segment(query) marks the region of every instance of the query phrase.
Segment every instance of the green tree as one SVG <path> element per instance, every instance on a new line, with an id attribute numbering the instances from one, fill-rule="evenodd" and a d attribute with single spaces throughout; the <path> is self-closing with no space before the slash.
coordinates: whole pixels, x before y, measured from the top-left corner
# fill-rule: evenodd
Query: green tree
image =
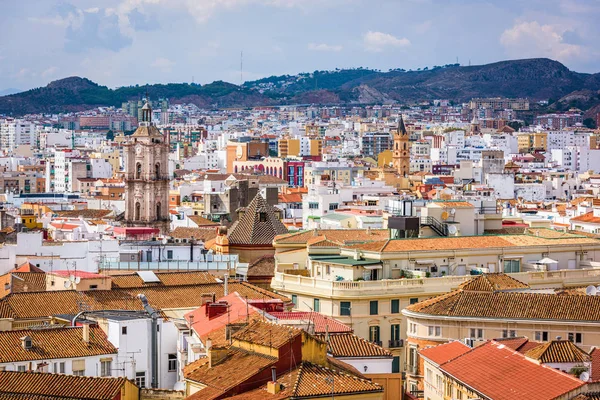
<path id="1" fill-rule="evenodd" d="M 517 121 L 511 121 L 508 123 L 508 127 L 509 126 L 516 131 L 520 131 L 518 130 L 523 126 L 521 122 Z"/>
<path id="2" fill-rule="evenodd" d="M 587 128 L 594 129 L 597 127 L 596 121 L 592 118 L 587 118 L 583 120 L 583 125 L 587 127 Z"/>
<path id="3" fill-rule="evenodd" d="M 114 140 L 115 136 L 114 132 L 112 130 L 108 130 L 106 135 L 106 139 L 111 141 Z"/>

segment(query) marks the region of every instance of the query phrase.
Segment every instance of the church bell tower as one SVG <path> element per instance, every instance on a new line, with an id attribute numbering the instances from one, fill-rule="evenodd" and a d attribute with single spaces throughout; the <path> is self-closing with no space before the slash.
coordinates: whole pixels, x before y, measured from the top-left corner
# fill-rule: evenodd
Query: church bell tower
<path id="1" fill-rule="evenodd" d="M 394 135 L 393 161 L 393 165 L 397 172 L 402 177 L 408 177 L 410 170 L 410 159 L 409 136 L 404 123 L 402 115 L 400 115 L 397 131 Z"/>
<path id="2" fill-rule="evenodd" d="M 166 233 L 169 229 L 168 197 L 169 191 L 168 160 L 169 146 L 164 137 L 158 129 L 152 122 L 152 109 L 148 100 L 142 108 L 142 119 L 137 129 L 124 146 L 125 180 L 125 222 L 126 226 L 159 228 L 161 233 Z"/>

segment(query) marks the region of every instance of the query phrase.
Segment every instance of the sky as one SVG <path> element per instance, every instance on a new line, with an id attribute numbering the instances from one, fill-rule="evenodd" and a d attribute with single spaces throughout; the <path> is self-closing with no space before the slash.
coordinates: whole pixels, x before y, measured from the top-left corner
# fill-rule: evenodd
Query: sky
<path id="1" fill-rule="evenodd" d="M 46 85 L 50 81 L 70 76 L 86 77 L 100 84 L 113 87 L 150 83 L 186 82 L 207 83 L 221 79 L 233 83 L 269 76 L 338 68 L 365 67 L 386 70 L 393 68 L 413 69 L 454 63 L 478 65 L 507 59 L 545 57 L 556 59 L 577 72 L 600 72 L 600 49 L 595 40 L 600 37 L 600 0 L 507 0 L 497 1 L 475 0 L 94 0 L 0 0 L 0 91 L 12 88 L 23 90 Z M 243 68 L 239 65 L 243 51 Z"/>

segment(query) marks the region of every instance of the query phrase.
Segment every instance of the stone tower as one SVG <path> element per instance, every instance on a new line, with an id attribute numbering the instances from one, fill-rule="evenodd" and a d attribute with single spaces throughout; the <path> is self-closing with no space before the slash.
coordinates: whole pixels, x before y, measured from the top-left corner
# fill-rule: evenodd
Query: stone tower
<path id="1" fill-rule="evenodd" d="M 137 129 L 124 146 L 125 182 L 125 222 L 127 226 L 142 227 L 152 227 L 159 228 L 162 234 L 169 231 L 169 213 L 168 200 L 169 188 L 168 161 L 169 147 L 160 131 L 152 123 L 152 109 L 147 101 L 142 108 L 142 118 Z"/>
<path id="2" fill-rule="evenodd" d="M 409 136 L 404 123 L 402 115 L 400 115 L 397 132 L 394 135 L 393 165 L 397 172 L 402 177 L 407 177 L 410 171 L 410 159 Z"/>

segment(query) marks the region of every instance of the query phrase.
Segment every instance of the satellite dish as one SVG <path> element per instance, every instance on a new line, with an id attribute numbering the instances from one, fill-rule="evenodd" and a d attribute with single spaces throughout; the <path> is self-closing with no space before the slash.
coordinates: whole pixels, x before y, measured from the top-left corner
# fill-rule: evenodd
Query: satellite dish
<path id="1" fill-rule="evenodd" d="M 80 277 L 76 277 L 74 282 L 77 284 L 79 284 L 81 280 L 81 279 Z"/>
<path id="2" fill-rule="evenodd" d="M 70 281 L 73 282 L 75 281 L 75 277 L 72 273 L 69 278 Z"/>
<path id="3" fill-rule="evenodd" d="M 592 285 L 591 285 L 587 287 L 586 288 L 586 294 L 589 295 L 594 296 L 596 295 L 598 291 L 596 287 Z"/>
<path id="4" fill-rule="evenodd" d="M 590 377 L 589 373 L 586 371 L 585 371 L 581 373 L 579 377 L 580 380 L 585 382 L 589 381 Z"/>
<path id="5" fill-rule="evenodd" d="M 441 218 L 443 220 L 447 220 L 449 216 L 448 212 L 444 211 L 443 213 L 442 211 Z"/>
<path id="6" fill-rule="evenodd" d="M 450 210 L 450 215 L 454 216 L 456 212 L 456 210 L 457 209 L 453 208 Z"/>
<path id="7" fill-rule="evenodd" d="M 449 234 L 453 235 L 457 233 L 457 227 L 454 225 L 449 225 L 448 230 Z"/>
<path id="8" fill-rule="evenodd" d="M 72 284 L 71 281 L 65 281 L 64 284 L 65 289 L 70 289 Z"/>

